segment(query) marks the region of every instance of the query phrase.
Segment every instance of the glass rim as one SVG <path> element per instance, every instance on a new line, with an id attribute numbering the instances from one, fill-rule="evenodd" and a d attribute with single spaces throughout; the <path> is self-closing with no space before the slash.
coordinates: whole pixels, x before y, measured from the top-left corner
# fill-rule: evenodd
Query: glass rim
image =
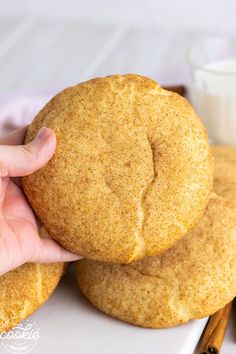
<path id="1" fill-rule="evenodd" d="M 231 71 L 226 72 L 224 71 L 211 69 L 205 68 L 202 65 L 198 64 L 193 60 L 192 55 L 193 50 L 198 46 L 202 46 L 203 45 L 208 41 L 217 41 L 215 40 L 222 41 L 227 41 L 231 43 L 232 45 L 233 41 L 231 37 L 223 36 L 208 36 L 203 38 L 196 40 L 194 44 L 189 47 L 187 51 L 187 60 L 190 67 L 201 70 L 203 72 L 220 76 L 235 76 L 236 78 L 236 72 L 229 72 Z"/>

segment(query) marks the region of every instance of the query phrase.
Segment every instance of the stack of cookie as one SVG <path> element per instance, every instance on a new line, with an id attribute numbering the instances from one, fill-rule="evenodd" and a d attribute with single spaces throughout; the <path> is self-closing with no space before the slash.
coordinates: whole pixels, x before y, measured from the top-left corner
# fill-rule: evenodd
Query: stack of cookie
<path id="1" fill-rule="evenodd" d="M 179 95 L 163 89 L 152 80 L 138 75 L 116 75 L 86 82 L 67 89 L 55 96 L 38 114 L 29 128 L 25 142 L 31 141 L 42 126 L 54 129 L 57 137 L 57 147 L 55 155 L 45 167 L 23 180 L 24 191 L 35 212 L 43 224 L 49 235 L 67 249 L 84 257 L 77 265 L 76 271 L 78 283 L 82 291 L 94 305 L 103 311 L 124 321 L 145 327 L 169 327 L 211 314 L 232 300 L 236 293 L 236 149 L 224 147 L 212 147 L 216 163 L 215 176 L 212 155 L 203 125 L 189 103 Z"/>

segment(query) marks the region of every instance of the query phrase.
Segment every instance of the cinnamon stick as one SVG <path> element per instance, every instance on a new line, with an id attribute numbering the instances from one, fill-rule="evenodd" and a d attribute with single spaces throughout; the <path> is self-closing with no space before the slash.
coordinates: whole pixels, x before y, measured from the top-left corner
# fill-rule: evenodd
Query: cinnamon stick
<path id="1" fill-rule="evenodd" d="M 170 91 L 175 92 L 182 96 L 185 96 L 186 92 L 186 90 L 185 86 L 181 85 L 175 85 L 171 86 L 167 86 L 163 87 L 165 89 Z"/>
<path id="2" fill-rule="evenodd" d="M 211 316 L 205 328 L 201 341 L 198 351 L 198 354 L 218 354 L 220 353 L 220 349 L 223 341 L 227 326 L 230 313 L 232 306 L 232 302 L 228 304 L 222 309 L 217 312 Z"/>

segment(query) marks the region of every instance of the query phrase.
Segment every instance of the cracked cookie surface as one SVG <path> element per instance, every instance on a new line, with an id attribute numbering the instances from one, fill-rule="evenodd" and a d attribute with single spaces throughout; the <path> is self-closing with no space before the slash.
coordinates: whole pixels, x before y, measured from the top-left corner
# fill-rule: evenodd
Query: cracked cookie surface
<path id="1" fill-rule="evenodd" d="M 213 165 L 205 131 L 197 115 L 187 101 L 178 95 L 162 89 L 158 84 L 147 78 L 136 75 L 116 75 L 108 77 L 95 79 L 69 88 L 56 95 L 38 114 L 29 128 L 25 142 L 31 141 L 42 126 L 53 128 L 57 137 L 57 148 L 54 157 L 45 167 L 23 180 L 24 190 L 33 208 L 50 235 L 70 251 L 91 259 L 121 263 L 126 263 L 142 258 L 146 255 L 156 255 L 170 247 L 190 229 L 200 219 L 208 202 L 212 185 Z"/>
<path id="2" fill-rule="evenodd" d="M 211 315 L 223 307 L 235 297 L 236 293 L 236 148 L 213 146 L 213 152 L 215 159 L 215 174 L 214 191 L 204 215 L 192 231 L 181 239 L 171 248 L 158 256 L 148 257 L 140 261 L 136 261 L 129 265 L 115 265 L 87 260 L 77 261 L 77 281 L 82 291 L 95 306 L 105 312 L 124 321 L 145 327 L 157 328 L 174 326 L 195 319 Z"/>
<path id="3" fill-rule="evenodd" d="M 26 263 L 21 266 L 5 274 L 0 277 L 0 333 L 11 329 L 38 309 L 51 295 L 61 278 L 65 269 L 65 263 L 44 264 Z M 40 227 L 39 231 L 40 237 L 48 237 L 48 236 L 44 229 Z"/>

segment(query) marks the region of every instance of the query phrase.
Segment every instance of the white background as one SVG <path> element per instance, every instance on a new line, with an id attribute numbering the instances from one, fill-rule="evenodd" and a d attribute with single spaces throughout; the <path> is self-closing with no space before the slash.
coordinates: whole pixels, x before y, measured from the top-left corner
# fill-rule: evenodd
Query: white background
<path id="1" fill-rule="evenodd" d="M 71 0 L 6 0 L 0 0 L 0 12 L 2 15 L 19 16 L 29 16 L 45 18 L 73 19 L 75 20 L 105 23 L 123 23 L 143 25 L 152 25 L 165 28 L 189 29 L 223 31 L 235 31 L 236 1 L 232 0 L 169 0 Z"/>
<path id="2" fill-rule="evenodd" d="M 143 74 L 152 77 L 161 84 L 187 83 L 187 69 L 186 54 L 193 41 L 202 36 L 230 33 L 236 33 L 236 0 L 177 0 L 68 0 L 0 0 L 0 94 L 12 92 L 33 92 L 55 90 L 97 76 L 130 72 Z"/>

